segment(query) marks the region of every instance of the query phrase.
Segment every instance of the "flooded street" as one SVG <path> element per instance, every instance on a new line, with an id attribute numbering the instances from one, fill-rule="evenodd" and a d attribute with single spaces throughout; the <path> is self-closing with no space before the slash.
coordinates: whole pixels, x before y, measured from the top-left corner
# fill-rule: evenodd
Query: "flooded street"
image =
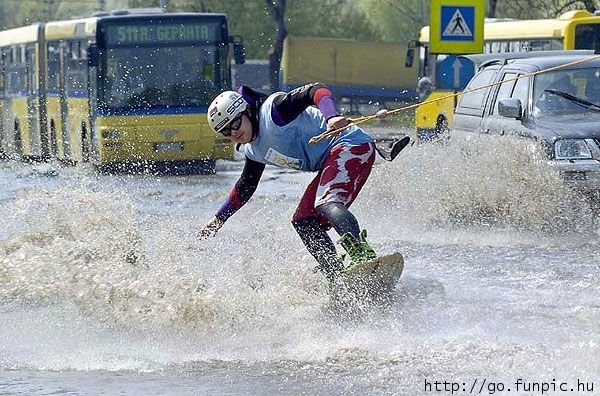
<path id="1" fill-rule="evenodd" d="M 216 238 L 200 242 L 195 235 L 219 207 L 241 170 L 242 162 L 219 162 L 215 176 L 101 175 L 88 166 L 65 167 L 54 164 L 0 163 L 0 394 L 15 395 L 55 394 L 84 395 L 300 395 L 567 394 L 590 395 L 600 393 L 600 228 L 584 200 L 564 186 L 556 173 L 529 148 L 514 144 L 451 144 L 408 147 L 393 163 L 379 162 L 353 208 L 378 253 L 403 252 L 406 268 L 391 300 L 381 305 L 357 305 L 354 309 L 340 310 L 332 307 L 321 276 L 313 272 L 314 263 L 288 221 L 311 175 L 268 168 L 253 199 L 227 222 Z"/>

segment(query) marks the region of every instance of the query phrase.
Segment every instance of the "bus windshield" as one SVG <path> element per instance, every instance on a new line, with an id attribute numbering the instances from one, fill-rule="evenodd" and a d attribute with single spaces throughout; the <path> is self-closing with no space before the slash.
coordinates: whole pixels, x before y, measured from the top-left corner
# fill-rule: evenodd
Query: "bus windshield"
<path id="1" fill-rule="evenodd" d="M 596 51 L 600 51 L 600 24 L 581 24 L 576 27 L 575 32 L 575 49 L 593 49 Z"/>
<path id="2" fill-rule="evenodd" d="M 104 107 L 113 109 L 126 108 L 170 107 L 206 107 L 212 99 L 223 90 L 225 81 L 220 68 L 225 62 L 225 51 L 214 45 L 210 46 L 195 45 L 193 46 L 146 47 L 125 47 L 107 48 L 105 56 L 105 66 L 101 86 L 100 104 Z"/>

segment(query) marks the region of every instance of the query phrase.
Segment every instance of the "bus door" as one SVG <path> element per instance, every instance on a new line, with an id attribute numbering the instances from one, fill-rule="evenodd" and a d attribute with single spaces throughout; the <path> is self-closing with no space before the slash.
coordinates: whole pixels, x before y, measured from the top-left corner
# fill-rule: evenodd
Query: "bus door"
<path id="1" fill-rule="evenodd" d="M 72 153 L 70 141 L 70 134 L 68 122 L 68 93 L 66 81 L 68 48 L 67 47 L 68 43 L 64 41 L 61 41 L 59 47 L 60 60 L 59 65 L 58 91 L 60 108 L 60 121 L 62 133 L 63 153 L 63 159 L 68 160 L 72 160 Z"/>
<path id="2" fill-rule="evenodd" d="M 90 150 L 89 157 L 92 157 L 97 160 L 99 150 L 98 143 L 99 141 L 96 135 L 98 133 L 95 121 L 98 102 L 97 98 L 98 94 L 98 71 L 100 59 L 100 54 L 98 46 L 95 44 L 90 44 L 87 51 L 88 55 L 88 65 L 87 86 L 89 102 L 89 116 Z"/>
<path id="3" fill-rule="evenodd" d="M 6 149 L 5 151 L 6 140 L 5 135 L 7 131 L 5 123 L 6 116 L 5 115 L 5 84 L 6 80 L 5 75 L 5 67 L 7 59 L 6 49 L 0 49 L 0 158 L 6 156 Z"/>
<path id="4" fill-rule="evenodd" d="M 26 81 L 27 109 L 27 118 L 29 135 L 30 151 L 30 156 L 41 156 L 41 143 L 39 130 L 38 94 L 36 80 L 36 58 L 35 47 L 32 43 L 25 47 Z"/>
<path id="5" fill-rule="evenodd" d="M 57 121 L 60 125 L 60 119 L 61 115 L 58 108 L 59 104 L 58 94 L 59 86 L 60 53 L 58 41 L 53 41 L 48 43 L 47 48 L 47 84 L 46 88 L 47 92 L 47 126 L 49 133 L 49 155 L 53 158 L 59 159 L 60 154 L 58 148 L 59 142 L 62 142 L 62 138 L 59 140 Z"/>

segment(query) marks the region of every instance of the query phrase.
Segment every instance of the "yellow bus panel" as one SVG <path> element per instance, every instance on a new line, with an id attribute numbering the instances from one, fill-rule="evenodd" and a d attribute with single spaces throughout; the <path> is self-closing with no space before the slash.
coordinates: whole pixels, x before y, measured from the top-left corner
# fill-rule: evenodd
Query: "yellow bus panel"
<path id="1" fill-rule="evenodd" d="M 100 116 L 96 119 L 98 131 L 100 162 L 120 162 L 186 160 L 208 159 L 213 158 L 215 151 L 215 141 L 217 137 L 208 127 L 205 115 L 201 114 L 186 115 L 179 115 L 115 116 L 105 117 Z M 220 158 L 230 158 L 232 154 L 231 144 L 223 145 L 219 148 Z"/>

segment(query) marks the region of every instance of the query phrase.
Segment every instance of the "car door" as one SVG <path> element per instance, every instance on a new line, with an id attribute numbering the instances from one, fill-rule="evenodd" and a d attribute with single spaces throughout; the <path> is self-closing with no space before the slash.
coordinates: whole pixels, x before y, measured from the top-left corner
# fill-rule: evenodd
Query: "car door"
<path id="1" fill-rule="evenodd" d="M 488 115 L 482 125 L 482 132 L 494 135 L 514 135 L 525 136 L 530 135 L 528 126 L 523 121 L 527 119 L 528 113 L 528 105 L 530 78 L 526 77 L 518 78 L 524 74 L 513 70 L 507 70 L 502 73 L 501 78 L 504 82 L 498 86 L 488 109 Z M 521 100 L 522 112 L 521 117 L 517 118 L 513 118 L 501 116 L 498 111 L 498 105 L 500 100 L 509 98 Z"/>
<path id="2" fill-rule="evenodd" d="M 451 133 L 454 137 L 470 138 L 479 133 L 490 89 L 489 84 L 493 81 L 498 68 L 486 68 L 475 75 L 468 84 L 463 93 L 456 108 L 453 126 Z"/>
<path id="3" fill-rule="evenodd" d="M 500 77 L 498 80 L 498 84 L 492 88 L 491 99 L 486 108 L 484 118 L 482 121 L 481 134 L 505 134 L 499 130 L 502 128 L 500 126 L 504 120 L 505 117 L 500 116 L 498 113 L 498 102 L 502 99 L 510 98 L 516 83 L 517 73 L 512 71 L 500 71 Z"/>

